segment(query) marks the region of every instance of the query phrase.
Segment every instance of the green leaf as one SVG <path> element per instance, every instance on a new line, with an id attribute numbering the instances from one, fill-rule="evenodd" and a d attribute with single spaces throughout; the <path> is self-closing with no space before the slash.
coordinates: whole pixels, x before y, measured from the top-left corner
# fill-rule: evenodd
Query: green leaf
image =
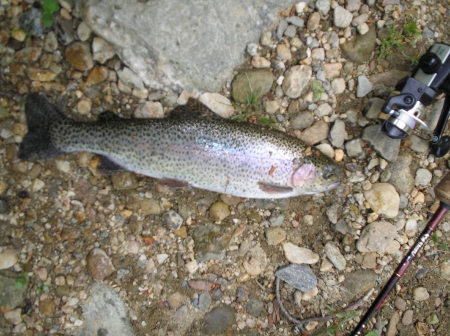
<path id="1" fill-rule="evenodd" d="M 258 123 L 262 125 L 268 125 L 266 126 L 274 124 L 274 121 L 272 119 L 267 117 L 262 116 L 258 118 Z"/>
<path id="2" fill-rule="evenodd" d="M 43 6 L 44 12 L 50 14 L 50 15 L 58 11 L 59 9 L 58 0 L 45 0 L 43 4 Z"/>
<path id="3" fill-rule="evenodd" d="M 242 120 L 247 118 L 248 117 L 248 113 L 241 113 L 243 114 L 236 115 L 232 117 L 231 116 L 231 120 Z"/>
<path id="4" fill-rule="evenodd" d="M 371 331 L 373 332 L 370 332 L 364 336 L 379 336 L 379 334 L 378 333 Z"/>
<path id="5" fill-rule="evenodd" d="M 44 26 L 48 28 L 52 26 L 53 22 L 53 18 L 52 14 L 46 13 L 46 11 L 43 15 L 42 19 Z"/>

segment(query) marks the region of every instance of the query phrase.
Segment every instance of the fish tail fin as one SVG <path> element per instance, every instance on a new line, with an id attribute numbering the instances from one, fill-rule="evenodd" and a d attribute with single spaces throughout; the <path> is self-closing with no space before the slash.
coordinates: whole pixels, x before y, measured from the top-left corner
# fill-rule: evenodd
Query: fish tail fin
<path id="1" fill-rule="evenodd" d="M 19 147 L 18 157 L 23 160 L 32 161 L 50 158 L 62 153 L 64 153 L 53 145 L 51 137 L 50 126 L 52 123 L 66 119 L 62 114 L 57 107 L 53 105 L 43 97 L 36 93 L 31 93 L 27 95 L 25 103 L 25 111 L 28 127 L 28 131 Z"/>

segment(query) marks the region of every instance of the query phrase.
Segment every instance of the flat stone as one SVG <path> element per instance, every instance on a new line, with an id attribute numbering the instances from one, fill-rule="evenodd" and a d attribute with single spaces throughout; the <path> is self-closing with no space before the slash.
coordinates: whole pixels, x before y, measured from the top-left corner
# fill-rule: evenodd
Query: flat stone
<path id="1" fill-rule="evenodd" d="M 248 274 L 252 276 L 256 276 L 261 274 L 266 268 L 268 264 L 268 260 L 267 256 L 265 252 L 261 247 L 258 246 L 251 248 L 249 252 L 250 256 L 250 258 L 249 259 L 244 261 L 243 265 Z"/>
<path id="2" fill-rule="evenodd" d="M 6 309 L 11 310 L 23 305 L 25 300 L 28 289 L 28 283 L 26 283 L 22 286 L 16 286 L 17 281 L 18 279 L 6 277 L 0 274 L 0 306 Z"/>
<path id="3" fill-rule="evenodd" d="M 422 189 L 426 187 L 430 184 L 432 178 L 432 174 L 428 169 L 424 168 L 420 168 L 416 171 L 415 180 L 415 186 L 420 189 Z"/>
<path id="4" fill-rule="evenodd" d="M 219 225 L 215 224 L 206 224 L 208 225 L 203 225 L 196 228 L 192 236 L 195 243 L 195 252 L 196 260 L 200 262 L 219 259 L 219 260 L 223 259 L 225 253 L 224 251 L 228 246 L 231 240 L 234 228 L 231 224 L 223 224 Z"/>
<path id="5" fill-rule="evenodd" d="M 368 31 L 363 35 L 358 35 L 347 41 L 341 45 L 342 51 L 342 55 L 348 60 L 356 63 L 361 64 L 368 61 L 371 57 L 376 45 L 376 31 L 374 27 L 370 27 Z M 370 82 L 375 85 L 372 81 L 372 76 Z"/>
<path id="6" fill-rule="evenodd" d="M 402 324 L 406 326 L 411 325 L 413 322 L 413 317 L 414 311 L 412 310 L 407 310 L 403 315 L 402 320 Z"/>
<path id="7" fill-rule="evenodd" d="M 307 265 L 291 264 L 277 269 L 275 276 L 279 278 L 293 287 L 303 292 L 307 292 L 312 289 L 316 287 L 317 283 L 317 279 L 311 270 L 311 268 Z"/>
<path id="8" fill-rule="evenodd" d="M 198 307 L 200 310 L 204 311 L 208 310 L 211 304 L 211 297 L 209 293 L 209 292 L 204 291 L 206 292 L 202 292 L 199 296 L 199 302 Z"/>
<path id="9" fill-rule="evenodd" d="M 235 111 L 233 106 L 230 100 L 226 97 L 220 94 L 216 93 L 212 93 L 206 92 L 201 95 L 198 100 L 205 105 L 215 113 L 223 118 L 229 119 L 233 115 Z"/>
<path id="10" fill-rule="evenodd" d="M 266 230 L 266 237 L 268 245 L 277 245 L 284 241 L 286 238 L 286 231 L 283 229 L 279 227 L 271 227 Z"/>
<path id="11" fill-rule="evenodd" d="M 344 144 L 344 142 L 347 136 L 347 133 L 345 129 L 345 123 L 344 121 L 340 119 L 336 119 L 332 127 L 329 135 L 329 139 L 332 145 L 337 148 L 342 148 Z"/>
<path id="12" fill-rule="evenodd" d="M 394 304 L 394 306 L 398 309 L 405 312 L 407 305 L 406 301 L 402 298 L 400 297 L 396 297 Z"/>
<path id="13" fill-rule="evenodd" d="M 209 210 L 211 220 L 215 222 L 220 222 L 222 221 L 230 215 L 230 211 L 228 205 L 222 202 L 216 202 L 211 205 L 211 206 Z"/>
<path id="14" fill-rule="evenodd" d="M 236 320 L 234 309 L 230 306 L 226 305 L 221 305 L 213 309 L 204 316 L 201 322 L 201 332 L 207 335 L 211 335 L 224 332 L 230 328 L 234 324 Z"/>
<path id="15" fill-rule="evenodd" d="M 355 139 L 350 141 L 345 144 L 345 148 L 348 156 L 351 157 L 356 157 L 360 155 L 363 151 L 362 146 L 361 139 Z"/>
<path id="16" fill-rule="evenodd" d="M 300 247 L 289 242 L 284 244 L 283 245 L 284 253 L 287 260 L 292 263 L 299 264 L 314 264 L 318 262 L 320 258 L 318 254 L 306 248 Z"/>
<path id="17" fill-rule="evenodd" d="M 51 316 L 54 314 L 55 310 L 55 304 L 53 299 L 49 298 L 48 298 L 39 302 L 39 309 L 40 313 L 44 316 Z"/>
<path id="18" fill-rule="evenodd" d="M 327 139 L 329 132 L 329 127 L 328 123 L 322 120 L 320 120 L 312 125 L 312 126 L 308 128 L 300 134 L 300 139 L 311 145 L 313 145 L 323 140 Z"/>
<path id="19" fill-rule="evenodd" d="M 265 95 L 269 92 L 274 81 L 275 77 L 272 72 L 268 69 L 256 69 L 250 70 L 243 71 L 237 74 L 233 80 L 231 86 L 231 94 L 235 101 L 242 103 L 247 103 L 247 98 L 249 94 L 257 94 L 259 98 Z"/>
<path id="20" fill-rule="evenodd" d="M 357 249 L 361 252 L 373 252 L 384 253 L 389 245 L 397 236 L 397 230 L 395 226 L 387 222 L 382 221 L 378 221 L 369 224 L 362 230 L 360 238 L 356 244 Z"/>
<path id="21" fill-rule="evenodd" d="M 378 73 L 370 76 L 369 79 L 373 86 L 379 85 L 381 84 L 387 87 L 395 87 L 401 79 L 411 75 L 411 73 L 406 71 L 394 70 L 388 70 L 390 71 Z"/>
<path id="22" fill-rule="evenodd" d="M 339 76 L 343 66 L 343 64 L 339 62 L 334 62 L 336 63 L 327 63 L 323 64 L 323 68 L 322 69 L 324 72 L 327 79 L 330 78 L 334 78 Z"/>
<path id="23" fill-rule="evenodd" d="M 360 75 L 359 77 L 358 75 L 358 82 L 356 96 L 358 98 L 366 96 L 368 93 L 372 91 L 373 87 L 371 83 L 368 78 L 364 75 Z"/>
<path id="24" fill-rule="evenodd" d="M 138 106 L 137 106 L 133 114 L 134 119 L 135 118 L 143 118 L 141 119 L 150 118 L 164 118 L 164 113 L 162 104 L 159 102 L 148 101 Z"/>
<path id="25" fill-rule="evenodd" d="M 393 139 L 386 135 L 380 129 L 381 125 L 371 125 L 364 128 L 362 135 L 362 139 L 372 146 L 372 148 L 385 159 L 390 162 L 395 162 L 399 154 L 400 149 L 401 139 Z"/>
<path id="26" fill-rule="evenodd" d="M 249 301 L 248 299 L 246 307 L 248 312 L 248 313 L 255 317 L 259 317 L 260 316 L 262 312 L 264 307 L 264 303 L 260 300 L 257 298 L 253 296 L 250 296 Z"/>
<path id="27" fill-rule="evenodd" d="M 410 193 L 414 185 L 414 179 L 413 175 L 411 171 L 411 166 L 413 158 L 408 152 L 404 151 L 399 151 L 396 161 L 388 165 L 387 169 L 391 172 L 391 177 L 389 178 L 389 182 L 393 185 L 400 195 L 401 194 Z"/>
<path id="28" fill-rule="evenodd" d="M 395 336 L 397 333 L 397 324 L 399 323 L 400 319 L 400 314 L 396 311 L 394 311 L 390 319 L 386 333 L 386 336 Z"/>
<path id="29" fill-rule="evenodd" d="M 28 73 L 28 75 L 32 81 L 33 80 L 43 82 L 53 81 L 57 76 L 57 74 L 49 70 L 45 70 L 34 68 L 29 68 Z"/>
<path id="30" fill-rule="evenodd" d="M 413 293 L 414 300 L 419 301 L 425 301 L 429 299 L 430 295 L 425 287 L 416 287 L 418 288 L 414 288 Z"/>
<path id="31" fill-rule="evenodd" d="M 130 172 L 125 172 L 123 173 L 118 173 L 111 176 L 111 180 L 113 184 L 114 189 L 119 190 L 125 190 L 136 189 L 138 186 L 138 182 L 135 174 Z"/>
<path id="32" fill-rule="evenodd" d="M 108 67 L 100 66 L 96 66 L 90 71 L 86 81 L 88 84 L 92 85 L 100 83 L 104 81 L 108 78 L 109 72 L 107 68 Z"/>
<path id="33" fill-rule="evenodd" d="M 306 112 L 302 112 L 292 117 L 291 116 L 290 124 L 293 129 L 304 129 L 310 127 L 314 122 L 315 121 L 314 116 L 311 112 L 307 111 Z"/>
<path id="34" fill-rule="evenodd" d="M 170 210 L 163 215 L 162 218 L 163 221 L 168 228 L 172 230 L 177 230 L 180 228 L 184 221 L 182 217 L 176 212 L 174 210 Z"/>
<path id="35" fill-rule="evenodd" d="M 344 257 L 337 246 L 333 243 L 331 242 L 327 242 L 324 247 L 325 253 L 327 257 L 338 270 L 344 270 L 346 266 L 346 261 Z"/>
<path id="36" fill-rule="evenodd" d="M 117 71 L 117 74 L 120 80 L 127 86 L 134 89 L 135 88 L 139 89 L 144 88 L 144 85 L 141 78 L 129 68 L 125 67 L 121 70 Z"/>
<path id="37" fill-rule="evenodd" d="M 387 183 L 374 183 L 371 189 L 363 192 L 366 199 L 369 205 L 373 211 L 388 218 L 395 218 L 398 214 L 400 203 L 400 199 L 399 195 L 395 189 L 391 184 Z"/>
<path id="38" fill-rule="evenodd" d="M 83 328 L 80 329 L 76 335 L 80 336 L 85 335 L 110 335 L 133 336 L 134 334 L 128 315 L 128 311 L 118 293 L 110 287 L 98 282 L 95 282 L 89 289 L 89 296 L 82 306 L 85 323 Z"/>
<path id="39" fill-rule="evenodd" d="M 11 267 L 15 265 L 19 258 L 19 254 L 12 250 L 3 250 L 0 254 L 0 270 L 6 269 Z"/>
<path id="40" fill-rule="evenodd" d="M 377 120 L 379 115 L 382 110 L 382 108 L 386 101 L 383 99 L 376 97 L 369 99 L 369 102 L 365 108 L 363 112 L 364 114 L 367 118 Z"/>
<path id="41" fill-rule="evenodd" d="M 371 270 L 359 270 L 349 273 L 345 273 L 345 279 L 342 285 L 347 291 L 342 291 L 344 297 L 351 298 L 359 297 L 360 296 L 368 291 L 376 285 L 376 273 Z"/>
<path id="42" fill-rule="evenodd" d="M 312 76 L 312 68 L 307 65 L 297 65 L 288 69 L 285 73 L 285 77 L 283 81 L 282 86 L 283 91 L 288 97 L 293 98 L 298 98 L 301 94 L 306 86 L 309 82 Z"/>

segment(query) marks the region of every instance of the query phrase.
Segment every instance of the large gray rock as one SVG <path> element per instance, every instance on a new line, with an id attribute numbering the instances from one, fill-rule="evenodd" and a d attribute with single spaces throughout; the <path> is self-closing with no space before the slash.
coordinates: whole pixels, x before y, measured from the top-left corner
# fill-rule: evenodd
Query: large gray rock
<path id="1" fill-rule="evenodd" d="M 220 90 L 222 84 L 231 73 L 234 68 L 244 62 L 246 44 L 259 40 L 261 33 L 277 21 L 277 12 L 295 4 L 297 0 L 264 1 L 260 0 L 234 0 L 214 1 L 192 0 L 187 1 L 159 0 L 142 1 L 136 0 L 111 0 L 105 1 L 83 0 L 83 19 L 95 33 L 114 45 L 119 57 L 135 72 L 139 75 L 147 86 L 156 89 L 164 89 L 179 90 L 183 89 L 216 92 Z"/>

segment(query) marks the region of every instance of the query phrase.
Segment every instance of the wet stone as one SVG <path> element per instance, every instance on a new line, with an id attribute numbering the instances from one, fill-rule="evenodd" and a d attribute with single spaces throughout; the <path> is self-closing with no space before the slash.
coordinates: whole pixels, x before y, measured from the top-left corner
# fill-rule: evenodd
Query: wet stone
<path id="1" fill-rule="evenodd" d="M 307 292 L 312 289 L 316 287 L 317 283 L 317 278 L 313 273 L 308 265 L 302 265 L 292 264 L 280 268 L 275 272 L 275 276 L 279 278 L 293 287 L 303 292 Z"/>
<path id="2" fill-rule="evenodd" d="M 230 211 L 229 210 L 228 205 L 222 202 L 216 202 L 211 205 L 209 212 L 210 212 L 210 218 L 215 222 L 220 222 L 222 221 L 230 215 Z"/>
<path id="3" fill-rule="evenodd" d="M 91 52 L 90 53 L 90 48 L 88 44 L 84 42 L 74 42 L 66 48 L 65 55 L 69 62 L 78 70 L 84 71 L 91 69 L 94 65 Z"/>
<path id="4" fill-rule="evenodd" d="M 267 69 L 257 69 L 241 72 L 236 75 L 231 85 L 231 95 L 237 102 L 242 103 L 246 103 L 248 93 L 252 93 L 259 92 L 260 97 L 268 93 L 275 79 L 274 75 L 272 74 L 271 70 Z"/>
<path id="5" fill-rule="evenodd" d="M 163 215 L 162 218 L 163 221 L 168 228 L 172 230 L 177 230 L 180 228 L 184 221 L 182 217 L 176 212 L 174 210 L 170 210 Z"/>
<path id="6" fill-rule="evenodd" d="M 368 291 L 376 285 L 376 272 L 369 270 L 359 270 L 349 273 L 345 274 L 345 279 L 342 285 L 348 291 L 342 291 L 346 297 L 350 297 L 351 298 L 360 296 Z"/>
<path id="7" fill-rule="evenodd" d="M 23 286 L 16 286 L 17 280 L 18 279 L 6 277 L 0 274 L 0 306 L 6 309 L 10 310 L 23 305 L 28 289 L 28 284 L 24 284 Z"/>
<path id="8" fill-rule="evenodd" d="M 199 309 L 204 311 L 208 310 L 211 304 L 211 297 L 209 293 L 210 292 L 202 292 L 199 296 L 199 300 L 198 307 Z"/>
<path id="9" fill-rule="evenodd" d="M 87 256 L 87 267 L 89 272 L 94 279 L 98 280 L 102 280 L 106 278 L 110 275 L 115 271 L 114 265 L 113 265 L 111 260 L 107 254 L 102 250 L 98 248 L 94 248 Z"/>
<path id="10" fill-rule="evenodd" d="M 236 319 L 234 311 L 232 307 L 227 305 L 222 305 L 213 309 L 208 313 L 204 316 L 201 322 L 201 331 L 203 334 L 210 335 L 220 333 L 222 333 L 231 327 L 235 323 Z"/>
<path id="11" fill-rule="evenodd" d="M 231 224 L 223 224 L 219 225 L 215 224 L 209 224 L 207 225 L 200 226 L 193 232 L 193 237 L 195 244 L 196 261 L 200 261 L 217 260 L 217 259 L 221 260 L 225 254 L 224 250 L 227 248 L 231 240 L 234 229 Z"/>
<path id="12" fill-rule="evenodd" d="M 111 176 L 111 178 L 113 185 L 114 189 L 119 190 L 123 190 L 136 189 L 138 186 L 138 181 L 135 174 L 130 172 L 125 172 L 123 173 L 118 173 Z"/>
<path id="13" fill-rule="evenodd" d="M 248 313 L 255 317 L 259 317 L 261 314 L 263 310 L 264 306 L 263 302 L 257 298 L 253 296 L 251 296 L 248 301 L 246 306 Z"/>

